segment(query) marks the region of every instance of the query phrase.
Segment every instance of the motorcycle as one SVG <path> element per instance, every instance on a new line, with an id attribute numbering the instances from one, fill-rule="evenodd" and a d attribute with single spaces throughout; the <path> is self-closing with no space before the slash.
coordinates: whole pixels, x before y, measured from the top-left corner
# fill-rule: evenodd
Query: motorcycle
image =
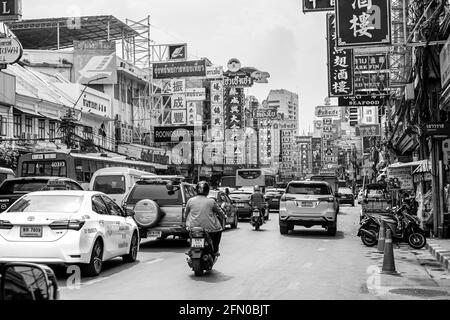
<path id="1" fill-rule="evenodd" d="M 187 261 L 189 266 L 194 272 L 195 276 L 202 276 L 205 271 L 211 271 L 213 267 L 217 260 L 217 258 L 214 252 L 214 247 L 211 239 L 208 233 L 201 227 L 196 227 L 198 228 L 193 228 L 190 232 L 190 248 L 187 253 Z"/>
<path id="2" fill-rule="evenodd" d="M 361 226 L 357 234 L 361 239 L 364 245 L 371 247 L 375 246 L 378 241 L 378 236 L 381 223 L 385 222 L 386 227 L 390 229 L 392 233 L 392 237 L 393 241 L 398 243 L 403 242 L 408 243 L 413 249 L 422 249 L 426 244 L 426 240 L 425 231 L 420 226 L 420 222 L 418 218 L 409 214 L 407 205 L 404 205 L 399 208 L 392 208 L 391 213 L 387 216 L 372 214 L 366 215 L 361 222 Z"/>
<path id="3" fill-rule="evenodd" d="M 257 232 L 264 223 L 264 219 L 262 216 L 262 210 L 256 207 L 254 207 L 252 212 L 252 216 L 250 221 L 252 226 L 255 228 L 255 232 L 256 230 Z"/>

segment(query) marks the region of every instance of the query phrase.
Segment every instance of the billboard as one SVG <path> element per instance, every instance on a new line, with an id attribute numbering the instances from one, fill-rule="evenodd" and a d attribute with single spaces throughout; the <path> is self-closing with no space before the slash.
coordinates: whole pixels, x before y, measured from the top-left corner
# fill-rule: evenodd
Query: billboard
<path id="1" fill-rule="evenodd" d="M 361 137 L 366 137 L 381 136 L 381 125 L 360 125 L 356 127 L 356 136 Z"/>
<path id="2" fill-rule="evenodd" d="M 334 8 L 335 0 L 303 0 L 303 12 L 305 13 L 309 12 L 326 11 L 334 11 Z"/>
<path id="3" fill-rule="evenodd" d="M 320 171 L 322 167 L 322 139 L 320 138 L 312 138 L 312 153 L 313 173 L 317 175 Z"/>
<path id="4" fill-rule="evenodd" d="M 172 143 L 188 142 L 189 138 L 193 141 L 202 141 L 206 128 L 199 126 L 188 126 L 166 127 L 162 126 L 160 127 L 154 127 L 155 142 L 160 143 L 165 143 L 174 142 Z M 181 142 L 180 138 L 183 138 Z"/>
<path id="5" fill-rule="evenodd" d="M 169 62 L 153 63 L 153 79 L 170 79 L 174 78 L 195 77 L 206 77 L 206 64 L 205 60 L 198 60 L 194 61 L 185 61 Z"/>
<path id="6" fill-rule="evenodd" d="M 91 40 L 87 40 L 83 41 L 74 41 L 74 65 L 75 83 L 88 84 L 117 84 L 116 44 L 115 41 L 109 41 L 101 40 L 97 41 Z"/>
<path id="7" fill-rule="evenodd" d="M 324 118 L 341 119 L 343 115 L 343 108 L 339 106 L 317 106 L 315 112 L 315 116 L 319 118 Z"/>
<path id="8" fill-rule="evenodd" d="M 389 70 L 389 59 L 387 54 L 373 54 L 371 55 L 355 55 L 354 60 L 354 68 L 355 72 L 363 72 L 367 71 L 374 72 L 384 70 Z"/>
<path id="9" fill-rule="evenodd" d="M 358 95 L 354 97 L 340 97 L 339 100 L 339 106 L 348 107 L 379 107 L 383 106 L 384 102 L 384 98 L 380 96 L 372 96 Z"/>
<path id="10" fill-rule="evenodd" d="M 333 97 L 350 96 L 354 95 L 354 73 L 353 69 L 354 65 L 353 58 L 353 50 L 347 49 L 338 49 L 336 46 L 336 19 L 334 14 L 327 14 L 327 28 L 328 60 L 328 75 L 329 97 Z"/>
<path id="11" fill-rule="evenodd" d="M 358 93 L 366 93 L 384 91 L 388 91 L 390 84 L 390 76 L 389 72 L 378 72 L 376 73 L 361 73 L 355 74 L 355 91 Z"/>
<path id="12" fill-rule="evenodd" d="M 276 119 L 278 115 L 277 110 L 277 108 L 269 108 L 267 109 L 256 109 L 255 112 L 255 118 L 258 119 Z"/>
<path id="13" fill-rule="evenodd" d="M 226 116 L 226 129 L 243 129 L 243 120 L 244 98 L 244 90 L 241 88 L 229 88 L 225 90 Z"/>
<path id="14" fill-rule="evenodd" d="M 169 54 L 169 60 L 180 60 L 187 59 L 187 44 L 180 44 L 176 45 L 170 45 L 168 46 Z"/>
<path id="15" fill-rule="evenodd" d="M 16 21 L 21 19 L 22 17 L 22 0 L 4 0 L 0 1 L 0 22 L 7 21 Z"/>
<path id="16" fill-rule="evenodd" d="M 352 1 L 346 0 L 336 0 L 335 6 L 336 18 L 337 44 L 338 48 L 347 47 L 372 46 L 387 45 L 391 44 L 391 0 L 356 0 Z"/>

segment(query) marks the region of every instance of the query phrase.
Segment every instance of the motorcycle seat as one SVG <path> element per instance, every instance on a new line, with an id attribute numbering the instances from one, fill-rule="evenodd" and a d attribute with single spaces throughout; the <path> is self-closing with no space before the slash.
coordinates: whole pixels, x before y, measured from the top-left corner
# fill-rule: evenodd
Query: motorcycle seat
<path id="1" fill-rule="evenodd" d="M 384 217 L 382 218 L 381 219 L 381 220 L 387 223 L 394 223 L 392 224 L 398 223 L 396 222 L 398 221 L 393 218 L 388 217 Z"/>

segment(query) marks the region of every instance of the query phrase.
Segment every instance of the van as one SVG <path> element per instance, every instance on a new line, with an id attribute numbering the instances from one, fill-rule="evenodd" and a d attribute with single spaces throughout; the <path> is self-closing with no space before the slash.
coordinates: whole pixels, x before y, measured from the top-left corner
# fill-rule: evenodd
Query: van
<path id="1" fill-rule="evenodd" d="M 0 182 L 1 184 L 4 180 L 11 179 L 15 178 L 15 174 L 13 170 L 12 169 L 0 167 Z"/>
<path id="2" fill-rule="evenodd" d="M 138 180 L 140 180 L 141 176 L 152 176 L 154 174 L 134 169 L 123 167 L 111 167 L 97 170 L 92 177 L 88 190 L 102 192 L 108 195 L 121 207 L 122 203 L 126 195 Z"/>

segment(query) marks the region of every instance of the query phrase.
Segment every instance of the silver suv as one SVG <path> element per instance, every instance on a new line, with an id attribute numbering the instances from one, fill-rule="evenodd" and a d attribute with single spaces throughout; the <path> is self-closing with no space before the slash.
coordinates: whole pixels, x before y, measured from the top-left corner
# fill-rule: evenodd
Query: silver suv
<path id="1" fill-rule="evenodd" d="M 286 235 L 290 230 L 294 230 L 294 226 L 303 226 L 309 228 L 313 226 L 321 226 L 327 230 L 328 235 L 335 236 L 337 232 L 337 224 L 338 204 L 336 195 L 334 195 L 330 184 L 326 182 L 310 181 L 293 181 L 288 184 L 285 194 L 280 198 L 280 212 L 279 217 L 280 233 Z"/>

